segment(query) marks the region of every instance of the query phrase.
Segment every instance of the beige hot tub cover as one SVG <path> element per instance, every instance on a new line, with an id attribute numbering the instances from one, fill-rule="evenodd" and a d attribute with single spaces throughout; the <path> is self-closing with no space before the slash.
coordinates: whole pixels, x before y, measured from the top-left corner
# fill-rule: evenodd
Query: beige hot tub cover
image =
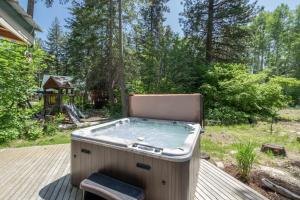
<path id="1" fill-rule="evenodd" d="M 141 117 L 157 119 L 184 121 L 197 122 L 203 125 L 203 98 L 201 94 L 158 94 L 136 95 L 137 94 L 129 96 L 129 116 L 134 117 Z"/>

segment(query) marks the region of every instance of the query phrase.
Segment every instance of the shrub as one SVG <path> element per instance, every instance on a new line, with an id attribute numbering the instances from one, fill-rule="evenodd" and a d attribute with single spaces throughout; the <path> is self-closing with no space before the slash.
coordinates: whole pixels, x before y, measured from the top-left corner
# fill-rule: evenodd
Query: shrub
<path id="1" fill-rule="evenodd" d="M 24 134 L 23 134 L 25 138 L 25 139 L 34 140 L 38 138 L 43 135 L 43 128 L 42 128 L 40 123 L 37 121 L 27 121 L 26 126 L 24 130 Z"/>
<path id="2" fill-rule="evenodd" d="M 27 135 L 31 130 L 27 133 L 24 127 L 26 128 L 26 124 L 32 115 L 33 114 L 26 109 L 25 103 L 35 90 L 38 85 L 36 78 L 36 74 L 42 70 L 45 65 L 44 65 L 42 61 L 45 55 L 44 51 L 37 47 L 28 49 L 24 46 L 5 41 L 6 40 L 0 40 L 0 66 L 1 70 L 0 77 L 0 143 L 7 142 L 7 141 L 21 137 L 24 132 L 24 130 Z M 28 58 L 24 53 L 25 51 L 29 51 L 33 58 Z M 31 134 L 35 135 L 38 133 L 33 133 Z"/>
<path id="3" fill-rule="evenodd" d="M 10 141 L 11 140 L 17 139 L 19 136 L 20 135 L 18 129 L 12 128 L 8 129 L 4 129 L 0 130 L 0 144 L 2 144 Z"/>
<path id="4" fill-rule="evenodd" d="M 121 113 L 122 106 L 120 102 L 110 105 L 109 106 L 109 116 L 113 118 L 120 118 L 122 115 L 122 111 Z"/>
<path id="5" fill-rule="evenodd" d="M 240 64 L 215 64 L 206 74 L 205 78 L 207 82 L 200 87 L 200 93 L 204 94 L 207 114 L 207 119 L 212 120 L 220 120 L 226 123 L 239 123 L 249 121 L 251 121 L 256 118 L 265 118 L 274 117 L 277 111 L 282 108 L 287 106 L 290 99 L 284 91 L 298 83 L 297 81 L 283 77 L 280 78 L 272 77 L 271 73 L 267 70 L 257 74 L 250 74 L 247 66 Z"/>
<path id="6" fill-rule="evenodd" d="M 49 122 L 46 122 L 44 126 L 44 130 L 42 131 L 44 131 L 44 135 L 48 135 L 50 136 L 55 135 L 58 130 L 58 128 L 57 124 L 51 121 L 47 121 Z"/>
<path id="7" fill-rule="evenodd" d="M 249 177 L 249 175 L 256 157 L 256 153 L 254 151 L 254 145 L 250 142 L 246 144 L 239 144 L 238 147 L 238 151 L 236 155 L 236 160 L 238 165 L 238 169 L 241 177 L 243 181 L 244 180 L 247 181 Z"/>
<path id="8" fill-rule="evenodd" d="M 65 117 L 64 114 L 61 113 L 57 115 L 50 119 L 49 119 L 45 122 L 44 129 L 44 134 L 47 135 L 51 135 L 51 136 L 56 134 L 58 132 L 59 128 L 58 129 L 59 124 L 63 121 Z"/>
<path id="9" fill-rule="evenodd" d="M 244 123 L 248 122 L 247 119 L 250 116 L 245 113 L 237 110 L 237 109 L 225 106 L 224 107 L 218 108 L 208 109 L 208 116 L 216 122 L 217 122 L 221 124 L 242 123 Z M 216 124 L 215 122 L 214 124 Z"/>

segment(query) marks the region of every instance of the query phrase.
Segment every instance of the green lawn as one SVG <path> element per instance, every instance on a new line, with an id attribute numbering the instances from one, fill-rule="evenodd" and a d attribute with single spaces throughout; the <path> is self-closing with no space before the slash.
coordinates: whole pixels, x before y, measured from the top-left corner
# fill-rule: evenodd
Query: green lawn
<path id="1" fill-rule="evenodd" d="M 279 117 L 283 120 L 292 121 L 296 121 L 300 122 L 300 107 L 296 107 L 298 108 L 289 109 L 285 109 L 280 111 L 279 113 Z"/>
<path id="2" fill-rule="evenodd" d="M 33 146 L 40 145 L 44 145 L 61 144 L 70 143 L 70 131 L 63 131 L 65 132 L 60 132 L 52 136 L 48 136 L 42 137 L 36 140 L 15 140 L 8 143 L 2 144 L 1 143 L 0 148 L 5 148 L 20 147 Z"/>
<path id="3" fill-rule="evenodd" d="M 296 118 L 300 116 L 300 109 L 291 109 L 283 111 L 285 118 L 289 117 L 289 120 L 281 121 L 278 122 L 273 125 L 273 131 L 271 134 L 270 127 L 270 123 L 264 122 L 260 122 L 256 125 L 253 126 L 249 125 L 219 126 L 207 126 L 206 131 L 202 138 L 201 143 L 201 147 L 202 151 L 209 153 L 213 159 L 218 160 L 228 160 L 233 161 L 234 155 L 234 151 L 236 151 L 238 143 L 245 143 L 250 142 L 255 145 L 258 156 L 257 162 L 262 163 L 268 162 L 269 163 L 276 162 L 272 154 L 261 153 L 260 150 L 261 145 L 265 143 L 271 143 L 283 145 L 285 146 L 287 153 L 289 158 L 295 158 L 299 155 L 300 151 L 300 143 L 296 139 L 297 132 L 300 132 L 300 122 L 298 122 Z M 294 115 L 286 115 L 286 113 L 291 113 Z"/>

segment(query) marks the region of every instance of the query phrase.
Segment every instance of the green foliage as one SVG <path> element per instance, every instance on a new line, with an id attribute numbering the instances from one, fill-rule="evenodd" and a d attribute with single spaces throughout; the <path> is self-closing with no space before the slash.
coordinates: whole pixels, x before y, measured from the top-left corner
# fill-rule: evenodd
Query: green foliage
<path id="1" fill-rule="evenodd" d="M 44 135 L 52 136 L 56 134 L 58 132 L 59 128 L 58 129 L 59 123 L 60 125 L 63 121 L 65 117 L 64 114 L 61 113 L 57 115 L 50 118 L 45 121 L 44 127 L 43 132 L 44 130 Z"/>
<path id="2" fill-rule="evenodd" d="M 25 125 L 23 129 L 23 133 L 24 139 L 34 140 L 42 136 L 43 134 L 43 129 L 41 125 L 38 121 L 33 121 L 29 120 L 25 122 Z"/>
<path id="3" fill-rule="evenodd" d="M 256 14 L 256 2 L 247 0 L 233 0 L 229 1 L 225 0 L 184 0 L 184 10 L 182 14 L 183 18 L 181 20 L 185 36 L 190 39 L 191 48 L 195 48 L 194 52 L 200 60 L 206 59 L 204 60 L 209 63 L 212 61 L 217 62 L 232 62 L 230 63 L 243 62 L 246 60 L 248 43 L 251 38 L 251 32 L 247 26 L 248 24 Z M 209 60 L 207 56 L 208 53 L 211 57 Z"/>
<path id="4" fill-rule="evenodd" d="M 5 142 L 13 140 L 18 138 L 20 134 L 18 129 L 14 128 L 8 128 L 4 129 L 0 129 L 0 144 L 5 143 Z"/>
<path id="5" fill-rule="evenodd" d="M 300 66 L 299 63 L 300 56 L 299 49 L 300 15 L 300 6 L 295 10 L 290 10 L 288 6 L 284 4 L 280 4 L 273 12 L 269 12 L 262 10 L 256 18 L 254 19 L 250 28 L 253 32 L 253 39 L 249 51 L 251 56 L 249 60 L 254 71 L 260 71 L 266 68 L 271 67 L 274 74 L 279 75 L 292 76 L 290 77 L 300 78 L 299 73 Z"/>
<path id="6" fill-rule="evenodd" d="M 182 22 L 185 35 L 183 37 L 174 33 L 170 27 L 164 25 L 165 15 L 169 10 L 167 4 L 168 0 L 155 1 L 151 3 L 136 0 L 134 1 L 123 1 L 124 37 L 126 88 L 128 93 L 190 93 L 199 92 L 205 95 L 206 111 L 208 118 L 222 124 L 254 122 L 258 118 L 265 118 L 274 117 L 277 111 L 288 104 L 293 105 L 299 102 L 299 86 L 296 80 L 288 77 L 299 78 L 299 43 L 299 32 L 300 7 L 292 12 L 286 5 L 281 5 L 273 12 L 262 11 L 255 17 L 257 9 L 255 2 L 235 0 L 234 1 L 218 0 L 213 1 L 189 0 L 184 2 L 184 9 Z M 86 94 L 90 91 L 98 91 L 108 95 L 103 98 L 109 101 L 107 108 L 111 116 L 117 116 L 120 111 L 120 100 L 119 93 L 116 89 L 119 83 L 119 30 L 117 6 L 117 0 L 102 1 L 92 0 L 81 2 L 74 2 L 71 11 L 71 17 L 66 21 L 70 30 L 64 54 L 68 61 L 67 66 L 69 75 L 74 76 L 82 86 L 81 90 Z M 209 14 L 208 5 L 211 1 L 214 5 L 212 30 L 208 30 Z M 206 54 L 209 48 L 212 55 L 212 62 L 207 62 Z M 212 39 L 210 48 L 207 43 L 209 34 Z M 87 94 L 81 104 L 86 104 Z M 234 64 L 229 63 L 247 63 L 250 65 Z M 54 28 L 49 34 L 54 33 Z"/>
<path id="7" fill-rule="evenodd" d="M 223 106 L 219 108 L 209 108 L 207 113 L 210 119 L 214 121 L 210 122 L 212 124 L 219 124 L 244 123 L 248 123 L 248 119 L 249 115 L 248 116 L 245 112 L 239 111 L 236 109 L 232 107 Z"/>
<path id="8" fill-rule="evenodd" d="M 200 90 L 205 96 L 205 100 L 209 119 L 220 121 L 223 123 L 234 123 L 247 122 L 248 120 L 252 120 L 256 117 L 273 117 L 279 109 L 285 107 L 289 101 L 288 97 L 284 95 L 283 91 L 282 82 L 287 81 L 290 85 L 286 84 L 286 87 L 294 85 L 297 81 L 292 81 L 292 79 L 288 79 L 275 77 L 270 77 L 268 71 L 257 74 L 250 74 L 247 67 L 245 65 L 237 64 L 215 64 L 207 73 L 206 78 L 208 83 L 201 85 Z M 282 83 L 278 83 L 280 79 Z"/>
<path id="9" fill-rule="evenodd" d="M 300 104 L 300 79 L 290 78 L 281 76 L 277 76 L 270 80 L 276 84 L 280 84 L 283 89 L 283 93 L 288 96 L 292 97 L 292 101 L 289 103 L 293 106 L 298 105 Z"/>
<path id="10" fill-rule="evenodd" d="M 17 138 L 24 133 L 22 128 L 26 127 L 26 121 L 30 118 L 32 113 L 26 107 L 26 102 L 34 90 L 38 87 L 38 83 L 36 79 L 36 74 L 44 68 L 43 61 L 45 54 L 38 46 L 28 49 L 24 46 L 8 42 L 4 40 L 0 40 L 0 90 L 0 122 L 1 142 Z"/>
<path id="11" fill-rule="evenodd" d="M 236 160 L 238 165 L 238 169 L 241 177 L 243 180 L 248 180 L 249 175 L 256 157 L 256 153 L 254 151 L 254 146 L 251 142 L 244 144 L 238 144 L 238 151 L 236 155 Z"/>
<path id="12" fill-rule="evenodd" d="M 66 44 L 66 37 L 62 30 L 62 28 L 60 25 L 58 18 L 55 18 L 48 32 L 46 44 L 46 49 L 50 56 L 46 58 L 47 68 L 45 71 L 46 73 L 54 75 L 54 74 L 59 75 L 65 75 L 68 73 L 68 69 L 66 65 L 66 48 L 65 50 Z"/>

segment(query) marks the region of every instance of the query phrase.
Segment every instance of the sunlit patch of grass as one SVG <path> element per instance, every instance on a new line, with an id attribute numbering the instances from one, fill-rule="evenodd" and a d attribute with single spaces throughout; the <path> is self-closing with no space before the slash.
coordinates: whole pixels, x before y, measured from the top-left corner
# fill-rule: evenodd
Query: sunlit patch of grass
<path id="1" fill-rule="evenodd" d="M 210 139 L 203 138 L 201 141 L 201 151 L 208 152 L 212 155 L 210 156 L 216 157 L 220 159 L 223 159 L 225 154 L 225 150 L 223 146 L 210 140 Z"/>
<path id="2" fill-rule="evenodd" d="M 279 119 L 290 121 L 300 121 L 300 107 L 296 107 L 298 108 L 292 108 L 286 109 L 279 111 Z"/>
<path id="3" fill-rule="evenodd" d="M 1 143 L 0 148 L 10 148 L 14 147 L 14 148 L 31 146 L 44 145 L 63 144 L 70 143 L 70 135 L 69 131 L 65 131 L 67 132 L 60 132 L 52 136 L 47 136 L 34 140 L 15 140 L 8 143 L 2 144 Z"/>
<path id="4" fill-rule="evenodd" d="M 251 142 L 254 146 L 257 153 L 259 163 L 270 162 L 274 161 L 277 159 L 283 159 L 283 158 L 260 152 L 261 144 L 271 143 L 285 146 L 288 155 L 291 154 L 296 155 L 300 153 L 300 143 L 296 139 L 296 132 L 300 130 L 300 126 L 299 122 L 280 122 L 273 124 L 273 130 L 271 133 L 270 128 L 271 124 L 268 122 L 259 122 L 258 124 L 252 125 L 245 124 L 239 125 L 223 126 L 219 125 L 215 126 L 209 126 L 205 127 L 206 131 L 202 138 L 202 150 L 210 154 L 212 158 L 226 160 L 228 159 L 233 160 L 234 156 L 228 152 L 237 150 L 236 143 L 244 143 Z"/>

